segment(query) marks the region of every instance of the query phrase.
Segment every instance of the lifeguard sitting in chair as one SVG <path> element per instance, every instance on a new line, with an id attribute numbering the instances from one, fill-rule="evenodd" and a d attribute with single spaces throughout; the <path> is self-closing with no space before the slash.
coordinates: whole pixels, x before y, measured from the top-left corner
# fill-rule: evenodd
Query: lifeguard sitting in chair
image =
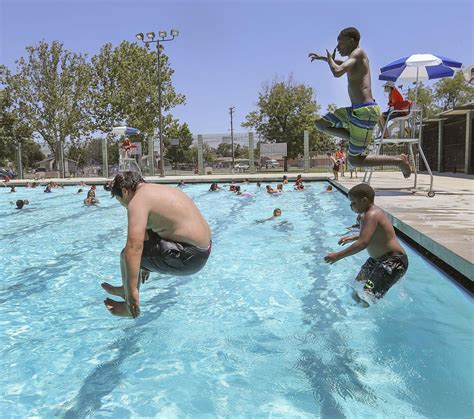
<path id="1" fill-rule="evenodd" d="M 411 100 L 405 100 L 402 95 L 393 82 L 388 81 L 383 85 L 385 92 L 389 92 L 389 99 L 388 103 L 389 109 L 381 114 L 380 118 L 378 123 L 381 131 L 383 130 L 386 122 L 387 118 L 392 119 L 408 115 L 413 103 Z M 387 138 L 389 134 L 388 132 L 384 132 L 383 138 Z"/>
<path id="2" fill-rule="evenodd" d="M 130 158 L 130 151 L 132 148 L 136 148 L 136 145 L 132 144 L 129 138 L 125 138 L 125 139 L 121 145 L 121 157 L 124 158 Z"/>

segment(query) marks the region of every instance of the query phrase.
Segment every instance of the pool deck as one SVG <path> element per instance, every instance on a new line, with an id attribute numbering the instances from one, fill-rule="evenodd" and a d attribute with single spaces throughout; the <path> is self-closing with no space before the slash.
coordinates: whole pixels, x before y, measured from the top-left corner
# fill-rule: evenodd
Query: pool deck
<path id="1" fill-rule="evenodd" d="M 474 273 L 474 176 L 435 176 L 434 185 L 435 197 L 429 198 L 427 194 L 429 183 L 429 175 L 418 174 L 418 186 L 415 194 L 409 190 L 413 184 L 413 180 L 405 180 L 399 172 L 375 172 L 371 184 L 376 189 L 376 204 L 386 211 L 395 227 L 406 236 L 470 280 L 469 289 L 473 286 Z M 145 177 L 150 182 L 176 184 L 182 179 L 187 183 L 216 182 L 242 181 L 247 177 L 250 181 L 275 182 L 281 180 L 283 172 L 252 174 L 237 174 L 233 175 L 219 174 L 199 176 L 187 176 Z M 344 193 L 363 180 L 361 176 L 351 179 L 348 173 L 337 181 L 332 180 L 332 173 L 301 173 L 306 181 L 329 180 Z M 108 180 L 104 178 L 74 178 L 72 179 L 53 179 L 66 185 L 76 185 L 82 180 L 89 184 L 103 184 Z M 26 181 L 10 181 L 11 185 L 25 185 Z M 296 173 L 287 173 L 290 181 L 296 179 Z M 49 180 L 41 179 L 42 185 Z M 396 190 L 396 188 L 408 188 L 404 190 Z"/>

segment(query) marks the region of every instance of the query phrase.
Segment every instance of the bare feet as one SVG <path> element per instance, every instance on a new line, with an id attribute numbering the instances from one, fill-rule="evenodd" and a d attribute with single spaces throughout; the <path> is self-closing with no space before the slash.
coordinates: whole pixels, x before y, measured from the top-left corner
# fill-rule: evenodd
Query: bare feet
<path id="1" fill-rule="evenodd" d="M 104 290 L 110 294 L 121 297 L 124 299 L 125 299 L 124 287 L 122 286 L 113 286 L 105 282 L 101 284 L 101 285 Z"/>
<path id="2" fill-rule="evenodd" d="M 402 172 L 402 173 L 405 178 L 409 178 L 411 174 L 411 169 L 407 155 L 403 154 L 401 154 L 400 157 L 402 160 L 402 162 L 399 167 Z"/>
<path id="3" fill-rule="evenodd" d="M 127 303 L 125 302 L 119 302 L 108 298 L 104 300 L 104 304 L 111 314 L 118 316 L 125 317 L 132 317 L 128 310 Z"/>

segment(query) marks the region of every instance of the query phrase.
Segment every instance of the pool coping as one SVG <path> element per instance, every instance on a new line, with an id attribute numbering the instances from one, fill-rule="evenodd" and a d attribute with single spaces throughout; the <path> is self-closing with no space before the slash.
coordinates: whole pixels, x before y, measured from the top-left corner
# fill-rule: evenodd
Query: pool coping
<path id="1" fill-rule="evenodd" d="M 461 256 L 396 216 L 392 214 L 379 205 L 384 210 L 398 234 L 425 257 L 450 276 L 467 291 L 474 295 L 474 271 L 473 264 Z M 287 173 L 277 172 L 275 173 L 241 174 L 226 174 L 174 176 L 160 177 L 144 177 L 148 182 L 166 184 L 175 184 L 182 180 L 190 184 L 207 183 L 214 182 L 227 183 L 233 180 L 243 182 L 246 178 L 250 181 L 273 182 L 281 182 L 283 175 L 287 175 L 290 182 L 296 179 L 297 173 Z M 301 173 L 306 181 L 317 181 L 330 183 L 346 196 L 350 189 L 341 183 L 330 178 L 330 173 Z M 76 185 L 83 181 L 89 184 L 96 184 L 100 185 L 110 181 L 112 179 L 100 178 L 73 178 L 69 179 L 40 179 L 39 183 L 44 184 L 52 180 L 67 186 Z M 33 180 L 15 180 L 8 183 L 17 186 L 24 186 Z"/>

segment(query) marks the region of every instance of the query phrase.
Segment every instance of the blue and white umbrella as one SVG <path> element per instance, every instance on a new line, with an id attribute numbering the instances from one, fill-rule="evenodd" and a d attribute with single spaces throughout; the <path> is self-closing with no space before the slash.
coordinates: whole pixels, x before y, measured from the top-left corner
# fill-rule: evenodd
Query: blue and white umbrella
<path id="1" fill-rule="evenodd" d="M 416 97 L 417 99 L 418 85 L 419 80 L 435 79 L 439 78 L 450 77 L 454 75 L 454 68 L 461 68 L 462 63 L 442 56 L 427 54 L 416 54 L 399 59 L 381 68 L 380 71 L 379 80 L 392 81 L 402 80 L 409 81 L 416 81 Z"/>
<path id="2" fill-rule="evenodd" d="M 122 126 L 118 127 L 114 127 L 112 131 L 114 134 L 118 135 L 122 135 L 131 136 L 140 134 L 140 132 L 138 129 L 130 127 L 125 126 Z"/>

